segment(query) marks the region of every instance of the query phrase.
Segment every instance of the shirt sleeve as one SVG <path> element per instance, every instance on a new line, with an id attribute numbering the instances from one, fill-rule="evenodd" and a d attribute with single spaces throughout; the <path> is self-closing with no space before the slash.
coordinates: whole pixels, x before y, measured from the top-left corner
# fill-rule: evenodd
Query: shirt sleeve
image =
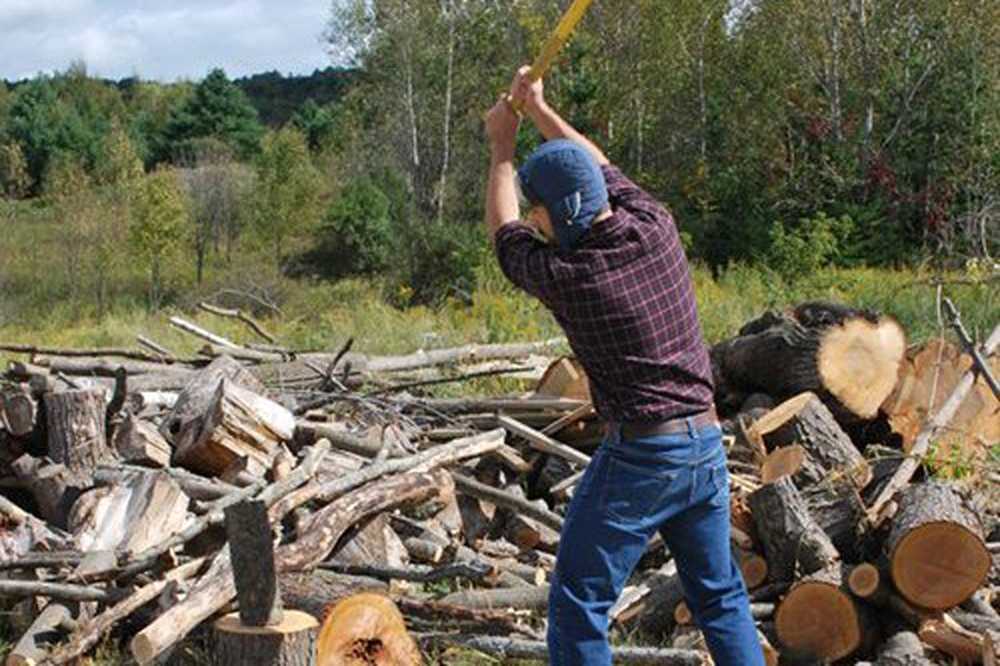
<path id="1" fill-rule="evenodd" d="M 623 208 L 640 220 L 658 224 L 666 224 L 673 225 L 673 218 L 664 206 L 652 196 L 626 176 L 616 165 L 604 165 L 602 169 L 605 179 L 612 208 Z"/>
<path id="2" fill-rule="evenodd" d="M 509 223 L 502 226 L 495 236 L 495 249 L 500 266 L 507 278 L 516 286 L 546 303 L 548 297 L 553 291 L 555 280 L 552 269 L 553 250 L 545 243 L 537 238 L 532 228 L 522 223 Z"/>

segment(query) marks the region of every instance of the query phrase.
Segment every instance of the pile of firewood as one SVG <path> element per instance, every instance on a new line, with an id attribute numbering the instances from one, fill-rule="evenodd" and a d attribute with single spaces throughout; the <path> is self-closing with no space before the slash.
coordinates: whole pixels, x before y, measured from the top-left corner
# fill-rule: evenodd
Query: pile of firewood
<path id="1" fill-rule="evenodd" d="M 70 350 L 0 345 L 29 359 L 10 362 L 0 396 L 0 596 L 22 633 L 6 664 L 71 664 L 110 635 L 131 637 L 127 646 L 140 664 L 162 659 L 195 631 L 210 635 L 213 664 L 416 663 L 419 652 L 456 644 L 503 657 L 544 658 L 544 611 L 564 512 L 583 470 L 603 435 L 584 374 L 573 360 L 548 357 L 561 341 L 429 351 L 401 357 L 368 357 L 343 348 L 337 353 L 300 353 L 279 347 L 253 320 L 245 319 L 268 343 L 242 345 L 175 318 L 176 326 L 209 342 L 195 358 L 184 358 L 143 337 L 143 349 Z M 951 446 L 974 452 L 995 432 L 1000 413 L 978 365 L 956 350 L 929 401 L 922 392 L 927 366 L 893 320 L 873 313 L 812 303 L 787 313 L 770 313 L 712 350 L 732 478 L 733 551 L 748 585 L 769 661 L 871 659 L 883 663 L 928 663 L 944 654 L 967 663 L 991 663 L 1000 634 L 996 535 L 981 497 L 970 497 L 965 487 L 925 480 L 920 464 L 931 440 L 960 423 L 962 435 Z M 615 627 L 650 647 L 615 647 L 616 663 L 708 664 L 703 640 L 683 599 L 675 564 L 657 539 L 611 614 Z M 508 398 L 426 398 L 425 386 L 507 373 L 526 378 L 532 389 Z M 999 328 L 979 353 L 988 360 L 1000 339 Z M 924 410 L 920 427 L 911 426 L 918 402 Z"/>

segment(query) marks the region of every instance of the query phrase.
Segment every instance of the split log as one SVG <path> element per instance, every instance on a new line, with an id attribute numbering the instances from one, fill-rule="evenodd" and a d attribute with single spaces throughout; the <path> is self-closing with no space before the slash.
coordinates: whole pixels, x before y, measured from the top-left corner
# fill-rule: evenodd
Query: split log
<path id="1" fill-rule="evenodd" d="M 826 569 L 839 561 L 839 554 L 826 534 L 809 513 L 805 500 L 789 478 L 782 478 L 755 491 L 748 499 L 753 515 L 757 533 L 764 547 L 771 580 L 777 582 L 787 582 L 795 580 L 801 575 L 808 574 Z"/>
<path id="2" fill-rule="evenodd" d="M 384 515 L 379 515 L 348 537 L 343 538 L 329 561 L 340 565 L 402 567 L 407 559 L 408 548 L 391 527 L 388 518 Z"/>
<path id="3" fill-rule="evenodd" d="M 870 648 L 875 638 L 873 634 L 874 618 L 867 608 L 855 601 L 844 584 L 842 569 L 838 564 L 825 570 L 811 573 L 794 584 L 777 609 L 775 622 L 776 630 L 782 645 L 797 655 L 831 661 L 836 661 Z"/>
<path id="4" fill-rule="evenodd" d="M 119 457 L 125 462 L 154 467 L 169 467 L 172 450 L 170 446 L 157 429 L 151 424 L 134 416 L 129 413 L 115 431 L 114 445 Z"/>
<path id="5" fill-rule="evenodd" d="M 910 456 L 904 460 L 869 509 L 869 517 L 877 526 L 881 521 L 880 517 L 885 507 L 909 482 L 911 478 L 921 464 L 931 445 L 940 433 L 945 430 L 955 416 L 977 379 L 977 374 L 971 370 L 965 373 L 945 402 L 917 437 L 910 451 Z M 983 354 L 989 357 L 1000 344 L 1000 325 L 997 325 L 984 345 Z"/>
<path id="6" fill-rule="evenodd" d="M 75 510 L 79 522 L 75 533 L 82 550 L 116 550 L 123 553 L 141 552 L 168 539 L 183 528 L 187 517 L 187 509 L 190 501 L 175 481 L 166 474 L 150 471 L 132 473 L 125 478 L 124 482 L 107 489 L 99 489 L 90 493 L 101 493 L 92 509 L 85 517 Z"/>
<path id="7" fill-rule="evenodd" d="M 728 393 L 747 395 L 756 392 L 764 392 L 780 399 L 786 399 L 807 391 L 815 392 L 822 397 L 839 417 L 867 419 L 872 418 L 893 389 L 906 348 L 906 339 L 902 327 L 893 319 L 832 304 L 807 303 L 790 312 L 767 314 L 743 327 L 738 336 L 714 346 L 711 351 L 716 386 L 722 402 Z"/>
<path id="8" fill-rule="evenodd" d="M 237 362 L 228 356 L 222 356 L 214 360 L 206 367 L 195 373 L 183 387 L 172 410 L 163 423 L 161 430 L 165 437 L 172 440 L 176 447 L 189 446 L 189 440 L 198 436 L 200 432 L 194 424 L 199 423 L 208 409 L 223 378 L 228 379 L 245 389 L 262 394 L 266 389 L 257 379 Z"/>
<path id="9" fill-rule="evenodd" d="M 98 465 L 109 460 L 112 456 L 106 441 L 105 420 L 105 392 L 93 390 L 75 390 L 45 395 L 45 403 L 48 433 L 48 455 L 54 462 L 64 464 L 70 471 L 91 476 Z"/>
<path id="10" fill-rule="evenodd" d="M 220 475 L 243 458 L 251 464 L 248 470 L 253 476 L 262 476 L 269 469 L 280 444 L 291 439 L 294 433 L 295 422 L 292 413 L 274 402 L 223 378 L 219 384 L 202 420 L 188 422 L 189 427 L 198 429 L 199 435 L 189 437 L 183 430 L 174 456 L 178 462 L 192 469 L 210 474 Z"/>
<path id="11" fill-rule="evenodd" d="M 48 651 L 47 645 L 53 643 L 63 631 L 71 629 L 74 623 L 73 614 L 68 606 L 57 602 L 50 602 L 36 619 L 7 656 L 4 666 L 34 666 L 42 662 Z"/>
<path id="12" fill-rule="evenodd" d="M 279 548 L 276 555 L 279 570 L 286 571 L 308 567 L 324 559 L 343 533 L 358 521 L 408 502 L 424 500 L 449 486 L 446 473 L 411 473 L 368 485 L 335 501 L 314 515 L 314 529 L 297 541 Z M 148 663 L 229 602 L 235 594 L 228 547 L 224 547 L 216 557 L 209 572 L 203 576 L 185 599 L 167 611 L 133 638 L 130 645 L 134 657 L 141 663 Z M 269 516 L 271 522 L 276 523 L 297 506 L 290 502 L 279 502 L 270 507 Z"/>
<path id="13" fill-rule="evenodd" d="M 496 637 L 472 637 L 454 634 L 441 634 L 420 637 L 422 641 L 460 646 L 507 660 L 520 659 L 530 659 L 544 661 L 548 659 L 548 650 L 546 642 Z M 615 664 L 670 664 L 676 666 L 705 666 L 712 663 L 708 654 L 700 651 L 668 648 L 612 646 L 612 659 Z"/>
<path id="14" fill-rule="evenodd" d="M 989 571 L 992 561 L 984 542 L 983 531 L 978 518 L 963 502 L 950 486 L 938 482 L 929 482 L 908 487 L 901 499 L 899 512 L 895 518 L 886 543 L 893 582 L 904 598 L 921 607 L 933 609 L 951 608 L 965 601 L 981 586 Z"/>
<path id="15" fill-rule="evenodd" d="M 750 437 L 760 437 L 769 450 L 796 445 L 802 448 L 804 454 L 798 469 L 792 474 L 797 486 L 802 489 L 827 479 L 833 474 L 849 476 L 858 489 L 863 488 L 871 480 L 871 471 L 865 459 L 834 418 L 833 414 L 814 393 L 803 393 L 783 403 L 755 422 L 751 427 Z"/>
<path id="16" fill-rule="evenodd" d="M 156 469 L 155 471 L 170 476 L 188 496 L 195 500 L 212 501 L 219 499 L 239 490 L 240 487 L 215 479 L 206 478 L 179 468 Z M 97 471 L 94 478 L 97 483 L 103 485 L 113 485 L 125 482 L 132 474 L 150 472 L 150 468 L 136 465 L 116 464 L 101 466 Z"/>
<path id="17" fill-rule="evenodd" d="M 264 626 L 246 626 L 241 623 L 238 614 L 228 614 L 214 623 L 214 636 L 213 663 L 219 666 L 242 666 L 246 664 L 265 666 L 312 666 L 316 665 L 316 634 L 319 624 L 314 617 L 300 611 L 288 611 L 281 622 Z"/>
<path id="18" fill-rule="evenodd" d="M 37 404 L 28 391 L 18 387 L 0 391 L 0 413 L 7 425 L 8 432 L 15 437 L 22 438 L 31 435 L 35 429 L 38 416 L 38 408 Z"/>
<path id="19" fill-rule="evenodd" d="M 361 594 L 341 601 L 334 607 L 324 621 L 316 646 L 316 666 L 348 666 L 353 663 L 364 663 L 376 666 L 419 666 L 423 661 L 418 648 L 409 634 L 403 616 L 390 598 L 378 594 Z"/>

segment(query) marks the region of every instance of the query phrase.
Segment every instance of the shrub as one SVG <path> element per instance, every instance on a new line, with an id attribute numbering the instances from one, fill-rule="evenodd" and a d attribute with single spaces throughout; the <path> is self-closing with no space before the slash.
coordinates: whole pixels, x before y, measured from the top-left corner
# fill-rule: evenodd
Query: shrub
<path id="1" fill-rule="evenodd" d="M 320 246 L 312 255 L 312 263 L 318 267 L 321 274 L 333 277 L 343 277 L 356 274 L 372 274 L 385 269 L 393 252 L 393 225 L 388 197 L 370 179 L 362 179 L 346 186 L 339 197 L 329 208 L 320 231 Z"/>

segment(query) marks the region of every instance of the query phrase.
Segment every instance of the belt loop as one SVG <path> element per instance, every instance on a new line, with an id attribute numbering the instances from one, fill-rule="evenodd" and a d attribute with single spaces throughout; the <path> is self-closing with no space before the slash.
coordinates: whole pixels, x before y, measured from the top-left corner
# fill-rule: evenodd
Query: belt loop
<path id="1" fill-rule="evenodd" d="M 688 428 L 688 432 L 692 439 L 697 438 L 697 428 L 695 422 L 695 418 L 690 416 L 685 418 L 686 423 Z"/>

